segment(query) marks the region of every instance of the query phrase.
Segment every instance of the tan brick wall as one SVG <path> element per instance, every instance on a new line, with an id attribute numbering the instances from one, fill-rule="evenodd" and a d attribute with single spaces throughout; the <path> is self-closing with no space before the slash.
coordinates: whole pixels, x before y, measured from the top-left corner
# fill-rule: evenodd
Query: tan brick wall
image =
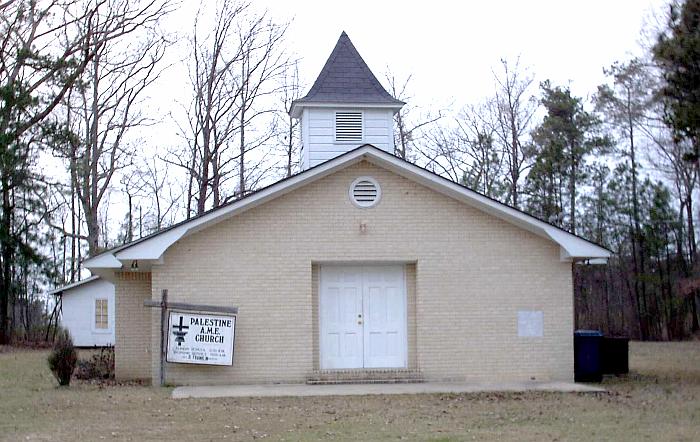
<path id="1" fill-rule="evenodd" d="M 394 262 L 416 263 L 406 274 L 414 274 L 414 287 L 407 283 L 407 292 L 414 291 L 414 313 L 415 333 L 409 332 L 409 340 L 415 341 L 415 352 L 408 355 L 430 380 L 451 379 L 481 381 L 543 379 L 571 380 L 573 376 L 573 308 L 570 264 L 560 262 L 558 245 L 364 161 L 183 239 L 165 253 L 164 264 L 153 269 L 153 297 L 158 300 L 161 289 L 169 289 L 169 300 L 239 307 L 233 368 L 167 364 L 168 382 L 194 384 L 273 382 L 302 382 L 317 366 L 317 308 L 314 300 L 317 277 L 313 264 L 339 262 Z M 373 176 L 382 186 L 382 201 L 373 209 L 357 209 L 348 199 L 348 187 L 355 178 L 365 175 Z M 544 338 L 517 338 L 517 313 L 519 309 L 544 311 Z M 155 349 L 158 345 L 156 326 L 151 333 Z M 368 225 L 365 234 L 359 231 L 360 222 Z M 153 367 L 157 367 L 157 353 L 152 356 Z"/>
<path id="2" fill-rule="evenodd" d="M 413 369 L 418 368 L 417 349 L 417 337 L 416 332 L 417 328 L 416 307 L 416 277 L 417 275 L 415 263 L 408 263 L 405 268 L 406 286 L 407 310 L 407 358 L 408 368 Z"/>
<path id="3" fill-rule="evenodd" d="M 320 370 L 320 358 L 319 347 L 320 335 L 319 337 L 320 329 L 319 302 L 320 272 L 320 265 L 315 262 L 312 266 L 312 288 L 311 286 L 312 294 L 312 340 L 313 346 L 312 350 L 313 366 L 314 370 Z"/>
<path id="4" fill-rule="evenodd" d="M 116 276 L 115 293 L 116 308 L 115 327 L 115 375 L 118 380 L 135 379 L 151 380 L 151 353 L 151 313 L 148 308 L 144 307 L 144 300 L 151 299 L 151 273 L 118 272 Z"/>

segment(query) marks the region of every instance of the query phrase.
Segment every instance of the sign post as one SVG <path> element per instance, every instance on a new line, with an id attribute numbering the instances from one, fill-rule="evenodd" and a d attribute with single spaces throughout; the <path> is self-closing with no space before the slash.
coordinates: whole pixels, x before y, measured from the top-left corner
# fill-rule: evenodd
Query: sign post
<path id="1" fill-rule="evenodd" d="M 160 323 L 160 359 L 159 376 L 160 386 L 164 386 L 165 382 L 165 363 L 166 357 L 165 352 L 166 338 L 165 331 L 167 315 L 167 303 L 168 293 L 167 289 L 163 289 L 162 291 Z"/>

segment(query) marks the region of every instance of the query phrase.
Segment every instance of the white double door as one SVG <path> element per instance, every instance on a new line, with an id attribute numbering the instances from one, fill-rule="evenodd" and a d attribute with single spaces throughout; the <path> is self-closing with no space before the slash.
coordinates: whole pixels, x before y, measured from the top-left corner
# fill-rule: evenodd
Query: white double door
<path id="1" fill-rule="evenodd" d="M 405 367 L 407 356 L 406 297 L 404 267 L 399 265 L 374 265 L 352 266 L 325 265 L 320 268 L 320 361 L 321 369 L 386 368 Z"/>

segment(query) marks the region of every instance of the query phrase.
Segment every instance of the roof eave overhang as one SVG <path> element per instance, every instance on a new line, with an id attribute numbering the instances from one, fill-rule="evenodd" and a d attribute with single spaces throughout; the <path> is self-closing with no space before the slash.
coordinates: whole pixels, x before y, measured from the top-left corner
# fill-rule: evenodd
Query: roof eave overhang
<path id="1" fill-rule="evenodd" d="M 162 263 L 163 255 L 167 249 L 180 239 L 202 230 L 222 220 L 251 209 L 268 201 L 279 197 L 307 184 L 308 182 L 317 180 L 333 173 L 337 170 L 360 161 L 365 157 L 363 147 L 347 154 L 328 161 L 314 168 L 308 172 L 299 174 L 270 186 L 250 196 L 213 211 L 160 234 L 126 247 L 88 259 L 84 262 L 84 266 L 90 270 L 105 269 L 117 270 L 128 266 L 128 262 L 142 260 L 157 264 Z"/>
<path id="2" fill-rule="evenodd" d="M 118 270 L 131 260 L 141 260 L 150 261 L 157 264 L 163 262 L 163 255 L 168 248 L 181 239 L 237 214 L 248 210 L 290 192 L 311 182 L 320 179 L 357 162 L 365 160 L 387 169 L 454 199 L 458 200 L 526 230 L 557 243 L 561 248 L 560 256 L 562 261 L 571 262 L 585 260 L 594 260 L 599 263 L 612 255 L 610 251 L 515 209 L 498 202 L 371 146 L 364 146 L 325 162 L 309 170 L 274 184 L 245 198 L 210 212 L 165 232 L 126 247 L 88 259 L 84 264 L 89 269 L 107 269 Z"/>
<path id="3" fill-rule="evenodd" d="M 373 103 L 351 102 L 330 102 L 297 101 L 293 102 L 289 113 L 292 118 L 300 118 L 302 112 L 304 108 L 358 108 L 381 109 L 387 109 L 391 110 L 395 113 L 399 111 L 405 104 L 404 102 L 386 103 Z"/>
<path id="4" fill-rule="evenodd" d="M 62 294 L 71 290 L 88 284 L 98 280 L 100 276 L 93 275 L 83 280 L 74 282 L 58 288 L 45 292 L 49 295 Z"/>
<path id="5" fill-rule="evenodd" d="M 561 246 L 560 255 L 562 261 L 570 262 L 579 260 L 596 259 L 596 264 L 611 257 L 611 252 L 606 249 L 556 227 L 539 220 L 525 213 L 496 201 L 428 171 L 411 165 L 389 154 L 384 153 L 379 155 L 373 154 L 375 163 L 409 179 L 416 181 L 442 194 L 464 202 L 496 217 L 516 225 L 539 236 L 550 239 Z"/>
<path id="6" fill-rule="evenodd" d="M 98 268 L 121 269 L 123 265 L 113 254 L 117 252 L 106 252 L 91 258 L 86 259 L 83 263 L 84 267 L 89 269 L 94 268 Z"/>

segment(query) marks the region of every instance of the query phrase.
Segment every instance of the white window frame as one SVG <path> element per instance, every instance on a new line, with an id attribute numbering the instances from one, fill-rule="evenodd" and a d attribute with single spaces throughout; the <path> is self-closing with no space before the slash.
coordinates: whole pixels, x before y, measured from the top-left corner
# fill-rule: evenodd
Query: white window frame
<path id="1" fill-rule="evenodd" d="M 111 306 L 108 298 L 102 297 L 95 297 L 93 304 L 93 315 L 92 326 L 93 332 L 98 333 L 111 333 L 110 312 Z M 97 305 L 99 301 L 103 301 L 106 305 L 106 328 L 101 328 L 97 326 Z"/>
<path id="2" fill-rule="evenodd" d="M 365 124 L 364 111 L 360 110 L 353 109 L 341 110 L 336 110 L 333 114 L 333 136 L 334 144 L 347 145 L 358 144 L 364 144 L 365 136 Z M 351 141 L 341 140 L 337 139 L 337 113 L 359 113 L 361 121 L 361 136 L 360 140 Z"/>

